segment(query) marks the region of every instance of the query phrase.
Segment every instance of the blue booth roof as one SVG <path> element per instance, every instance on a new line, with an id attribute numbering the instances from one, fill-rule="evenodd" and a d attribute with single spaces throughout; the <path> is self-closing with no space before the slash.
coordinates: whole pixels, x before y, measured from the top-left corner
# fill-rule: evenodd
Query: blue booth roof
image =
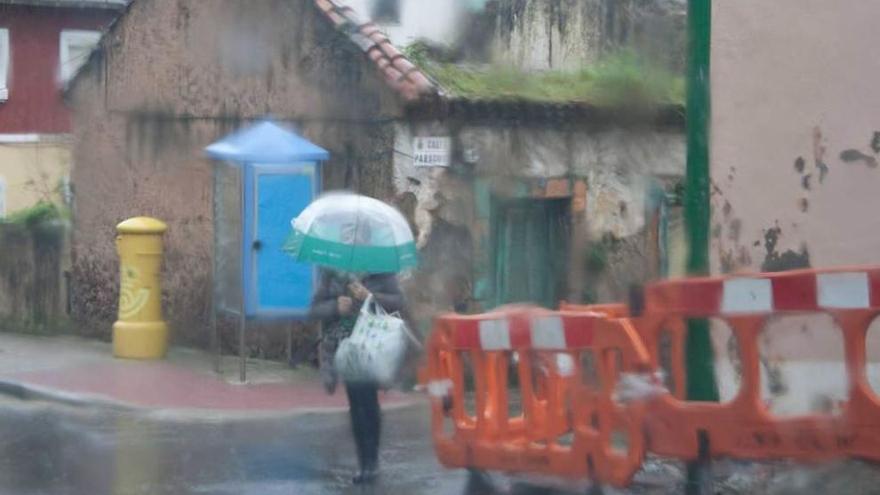
<path id="1" fill-rule="evenodd" d="M 308 161 L 323 161 L 329 159 L 329 152 L 305 139 L 293 131 L 270 121 L 264 121 L 255 125 L 240 130 L 205 148 L 206 153 L 213 159 L 244 163 L 287 164 Z"/>

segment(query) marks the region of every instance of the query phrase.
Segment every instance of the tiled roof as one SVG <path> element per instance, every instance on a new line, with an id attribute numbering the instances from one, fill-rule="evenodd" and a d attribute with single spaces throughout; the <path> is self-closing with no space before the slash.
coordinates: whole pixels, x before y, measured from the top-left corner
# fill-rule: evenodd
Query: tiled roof
<path id="1" fill-rule="evenodd" d="M 342 5 L 336 0 L 313 0 L 318 8 L 334 25 L 340 31 L 344 33 L 359 47 L 378 69 L 387 83 L 402 97 L 408 101 L 415 101 L 427 96 L 439 95 L 439 89 L 425 74 L 391 43 L 389 39 L 381 30 L 379 26 L 372 22 L 362 22 L 350 7 Z"/>

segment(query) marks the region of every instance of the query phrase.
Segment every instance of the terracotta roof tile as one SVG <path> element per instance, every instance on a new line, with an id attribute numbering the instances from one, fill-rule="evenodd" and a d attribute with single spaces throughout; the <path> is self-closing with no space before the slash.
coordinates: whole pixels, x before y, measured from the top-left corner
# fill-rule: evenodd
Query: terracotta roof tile
<path id="1" fill-rule="evenodd" d="M 393 59 L 397 57 L 402 56 L 402 54 L 391 42 L 386 40 L 386 41 L 382 42 L 379 46 L 389 59 Z"/>
<path id="2" fill-rule="evenodd" d="M 334 4 L 329 0 L 315 0 L 316 5 L 322 12 L 327 13 L 334 10 Z"/>
<path id="3" fill-rule="evenodd" d="M 339 27 L 348 23 L 347 19 L 339 13 L 335 11 L 325 12 L 325 15 L 338 27 Z"/>
<path id="4" fill-rule="evenodd" d="M 369 35 L 370 39 L 371 39 L 378 45 L 387 41 L 389 41 L 389 38 L 380 30 L 376 31 Z"/>
<path id="5" fill-rule="evenodd" d="M 384 69 L 390 66 L 391 66 L 391 61 L 386 58 L 380 58 L 376 63 L 377 67 L 381 70 L 384 71 Z"/>
<path id="6" fill-rule="evenodd" d="M 401 55 L 401 56 L 396 58 L 392 60 L 394 67 L 398 69 L 401 72 L 406 75 L 415 70 L 418 70 L 416 66 L 411 62 L 407 59 Z"/>
<path id="7" fill-rule="evenodd" d="M 338 0 L 313 0 L 315 5 L 334 26 L 350 38 L 367 56 L 382 74 L 387 84 L 405 100 L 412 101 L 439 94 L 439 88 L 394 45 L 374 22 L 361 22 L 354 10 L 347 6 L 341 5 Z"/>
<path id="8" fill-rule="evenodd" d="M 368 22 L 358 27 L 360 31 L 365 36 L 369 37 L 376 33 L 381 33 L 381 28 L 372 22 Z"/>
<path id="9" fill-rule="evenodd" d="M 383 69 L 383 73 L 388 81 L 394 83 L 405 83 L 403 73 L 393 67 L 389 65 Z"/>
<path id="10" fill-rule="evenodd" d="M 416 69 L 411 71 L 406 74 L 408 79 L 411 80 L 415 87 L 419 87 L 434 86 L 434 85 L 421 70 Z"/>
<path id="11" fill-rule="evenodd" d="M 383 51 L 374 45 L 371 45 L 367 51 L 367 55 L 374 63 L 378 63 L 381 59 L 387 59 Z"/>
<path id="12" fill-rule="evenodd" d="M 377 51 L 382 52 L 379 50 L 371 50 L 374 48 L 374 43 L 367 37 L 358 32 L 355 32 L 350 35 L 351 40 L 360 47 L 363 52 L 368 53 L 371 51 Z"/>

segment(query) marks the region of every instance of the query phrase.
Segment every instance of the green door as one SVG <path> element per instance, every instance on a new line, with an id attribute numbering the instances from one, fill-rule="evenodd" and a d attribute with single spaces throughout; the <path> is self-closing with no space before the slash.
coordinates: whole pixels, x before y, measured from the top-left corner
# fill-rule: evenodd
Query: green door
<path id="1" fill-rule="evenodd" d="M 567 278 L 569 227 L 569 202 L 564 200 L 535 200 L 528 199 L 496 203 L 493 222 L 493 270 L 495 305 L 524 302 L 529 302 L 555 309 L 566 290 Z"/>

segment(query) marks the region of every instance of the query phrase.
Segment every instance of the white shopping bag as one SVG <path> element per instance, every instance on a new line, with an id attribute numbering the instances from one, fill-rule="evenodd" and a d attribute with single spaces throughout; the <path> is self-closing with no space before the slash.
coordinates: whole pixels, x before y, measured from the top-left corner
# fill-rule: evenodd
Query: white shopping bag
<path id="1" fill-rule="evenodd" d="M 334 360 L 337 373 L 347 382 L 370 382 L 385 386 L 392 385 L 406 355 L 409 336 L 409 332 L 403 320 L 395 314 L 388 314 L 370 296 L 363 304 L 352 334 L 340 342 Z"/>

